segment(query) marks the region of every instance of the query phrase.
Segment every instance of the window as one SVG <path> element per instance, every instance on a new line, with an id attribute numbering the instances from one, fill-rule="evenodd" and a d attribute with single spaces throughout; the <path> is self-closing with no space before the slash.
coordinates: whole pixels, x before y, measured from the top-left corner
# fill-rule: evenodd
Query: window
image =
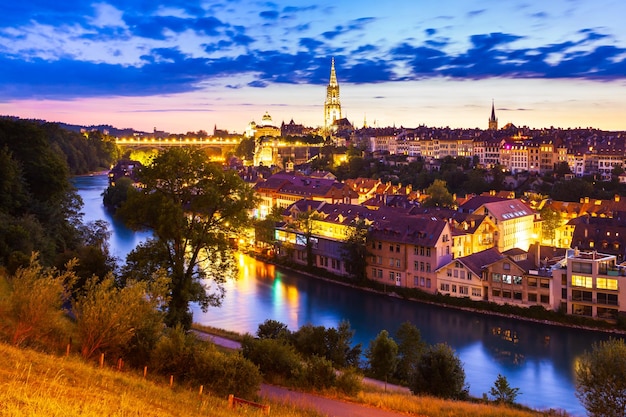
<path id="1" fill-rule="evenodd" d="M 413 284 L 416 288 L 418 285 L 418 277 L 414 277 L 414 282 Z"/>
<path id="2" fill-rule="evenodd" d="M 383 271 L 382 269 L 378 269 L 378 273 L 377 277 L 382 279 Z"/>
<path id="3" fill-rule="evenodd" d="M 417 271 L 418 269 L 418 262 L 416 261 L 414 261 L 414 265 L 412 266 L 414 266 L 414 270 Z"/>
<path id="4" fill-rule="evenodd" d="M 529 277 L 528 279 L 527 277 L 527 285 L 530 287 L 537 287 L 537 280 L 538 279 Z"/>
<path id="5" fill-rule="evenodd" d="M 431 288 L 431 280 L 432 279 L 428 278 L 426 280 L 426 288 Z"/>
<path id="6" fill-rule="evenodd" d="M 466 286 L 459 286 L 459 293 L 463 295 L 468 295 L 469 293 L 469 288 Z"/>
<path id="7" fill-rule="evenodd" d="M 420 271 L 424 271 L 424 262 L 420 262 L 420 269 L 419 269 Z"/>
<path id="8" fill-rule="evenodd" d="M 500 297 L 501 295 L 501 291 L 498 289 L 492 289 L 492 295 L 495 297 Z"/>
<path id="9" fill-rule="evenodd" d="M 584 273 L 588 273 L 588 274 L 592 273 L 592 265 L 591 263 L 577 262 L 572 262 L 572 272 Z"/>
<path id="10" fill-rule="evenodd" d="M 516 301 L 517 300 L 521 301 L 522 299 L 522 293 L 520 292 L 515 292 L 513 293 L 513 297 Z"/>
<path id="11" fill-rule="evenodd" d="M 528 301 L 531 302 L 537 302 L 537 294 L 535 293 L 528 293 Z"/>
<path id="12" fill-rule="evenodd" d="M 503 274 L 502 277 L 502 282 L 507 284 L 511 284 L 512 282 L 512 276 L 507 274 Z"/>
<path id="13" fill-rule="evenodd" d="M 428 262 L 424 265 L 426 265 L 426 272 L 431 272 L 431 266 L 429 262 Z"/>
<path id="14" fill-rule="evenodd" d="M 446 273 L 448 277 L 452 277 L 452 269 L 448 268 L 446 271 Z"/>
<path id="15" fill-rule="evenodd" d="M 540 287 L 542 288 L 549 289 L 550 287 L 550 280 L 548 279 L 541 279 L 540 282 Z"/>
<path id="16" fill-rule="evenodd" d="M 389 279 L 390 281 L 394 281 L 395 277 L 395 275 L 393 271 L 390 271 L 389 274 Z"/>
<path id="17" fill-rule="evenodd" d="M 420 286 L 422 286 L 422 288 L 425 284 L 425 279 L 424 277 L 420 277 Z"/>
<path id="18" fill-rule="evenodd" d="M 516 285 L 522 285 L 522 277 L 520 276 L 513 276 L 513 283 Z"/>
<path id="19" fill-rule="evenodd" d="M 540 302 L 544 304 L 549 304 L 550 300 L 549 299 L 549 295 L 541 295 L 540 298 Z"/>
<path id="20" fill-rule="evenodd" d="M 465 270 L 461 270 L 460 273 L 460 277 L 461 279 L 465 279 L 466 278 L 465 274 L 466 276 Z"/>
<path id="21" fill-rule="evenodd" d="M 453 272 L 453 276 L 456 278 L 458 278 L 458 272 L 460 272 L 456 269 L 454 269 Z"/>
<path id="22" fill-rule="evenodd" d="M 600 289 L 617 290 L 618 288 L 618 284 L 616 279 L 597 278 L 596 283 L 597 288 Z"/>
<path id="23" fill-rule="evenodd" d="M 617 306 L 618 304 L 618 299 L 617 294 L 603 293 L 597 293 L 597 303 L 600 304 L 614 305 Z"/>
<path id="24" fill-rule="evenodd" d="M 400 268 L 401 266 L 401 261 L 400 259 L 396 259 L 396 267 Z"/>
<path id="25" fill-rule="evenodd" d="M 431 256 L 431 249 L 432 248 L 428 247 L 426 249 L 426 256 L 429 257 Z"/>
<path id="26" fill-rule="evenodd" d="M 511 291 L 503 291 L 502 293 L 502 297 L 505 298 L 511 298 Z"/>
<path id="27" fill-rule="evenodd" d="M 400 272 L 396 272 L 395 277 L 396 277 L 396 281 L 399 282 L 401 281 L 401 274 Z"/>
<path id="28" fill-rule="evenodd" d="M 382 264 L 382 256 L 377 256 L 377 264 L 380 264 L 378 265 Z"/>
<path id="29" fill-rule="evenodd" d="M 393 252 L 394 248 L 392 244 L 390 244 L 389 247 L 389 251 L 392 252 Z"/>
<path id="30" fill-rule="evenodd" d="M 392 267 L 394 266 L 394 258 L 389 258 L 389 266 Z"/>
<path id="31" fill-rule="evenodd" d="M 382 242 L 378 242 L 378 249 L 381 250 L 382 248 Z"/>
<path id="32" fill-rule="evenodd" d="M 495 282 L 501 282 L 501 275 L 498 273 L 493 273 L 492 276 L 492 281 Z"/>
<path id="33" fill-rule="evenodd" d="M 452 287 L 452 292 L 455 293 L 457 292 L 457 286 L 453 284 Z"/>
<path id="34" fill-rule="evenodd" d="M 572 275 L 572 286 L 583 287 L 588 288 L 592 288 L 593 283 L 591 282 L 593 281 L 592 277 L 588 276 L 576 275 Z"/>
<path id="35" fill-rule="evenodd" d="M 472 288 L 472 296 L 475 297 L 481 297 L 482 295 L 482 293 L 481 288 Z"/>
<path id="36" fill-rule="evenodd" d="M 447 283 L 441 283 L 440 286 L 441 291 L 444 291 L 449 292 L 450 288 L 450 285 Z"/>
<path id="37" fill-rule="evenodd" d="M 510 270 L 510 263 L 506 262 L 504 262 L 503 265 L 503 269 L 506 270 Z"/>
<path id="38" fill-rule="evenodd" d="M 396 244 L 395 249 L 396 253 L 399 253 L 400 251 L 400 245 Z"/>

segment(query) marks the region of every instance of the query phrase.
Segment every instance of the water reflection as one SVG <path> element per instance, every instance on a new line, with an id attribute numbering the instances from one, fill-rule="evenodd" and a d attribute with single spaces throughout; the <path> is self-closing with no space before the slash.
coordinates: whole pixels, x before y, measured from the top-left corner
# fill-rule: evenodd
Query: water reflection
<path id="1" fill-rule="evenodd" d="M 223 307 L 210 309 L 206 314 L 194 309 L 194 320 L 200 323 L 244 333 L 255 333 L 259 324 L 270 318 L 286 324 L 292 331 L 308 323 L 336 328 L 341 320 L 348 320 L 355 333 L 354 341 L 366 347 L 383 328 L 393 335 L 404 321 L 409 321 L 419 329 L 424 340 L 430 344 L 445 342 L 455 349 L 464 365 L 471 394 L 477 396 L 488 393 L 499 373 L 506 376 L 511 386 L 520 388 L 519 401 L 539 409 L 554 408 L 565 410 L 575 415 L 584 415 L 584 410 L 574 395 L 573 361 L 585 350 L 589 350 L 593 342 L 608 339 L 608 335 L 580 330 L 563 328 L 493 316 L 413 302 L 345 287 L 329 282 L 313 279 L 275 266 L 267 265 L 241 254 L 240 262 L 241 268 L 239 281 L 228 283 Z"/>

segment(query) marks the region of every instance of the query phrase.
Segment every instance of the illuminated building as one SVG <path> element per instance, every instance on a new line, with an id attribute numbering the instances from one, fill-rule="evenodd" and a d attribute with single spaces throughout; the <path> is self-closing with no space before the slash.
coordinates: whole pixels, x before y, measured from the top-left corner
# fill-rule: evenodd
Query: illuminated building
<path id="1" fill-rule="evenodd" d="M 324 127 L 326 131 L 329 131 L 334 123 L 342 119 L 341 112 L 341 107 L 339 93 L 339 87 L 336 75 L 334 58 L 332 58 L 331 65 L 330 80 L 327 89 L 326 99 L 324 105 Z"/>

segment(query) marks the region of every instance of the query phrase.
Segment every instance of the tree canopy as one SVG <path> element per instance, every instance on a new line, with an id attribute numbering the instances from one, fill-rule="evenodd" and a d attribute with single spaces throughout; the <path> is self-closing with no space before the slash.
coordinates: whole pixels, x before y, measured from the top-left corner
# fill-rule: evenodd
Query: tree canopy
<path id="1" fill-rule="evenodd" d="M 130 253 L 125 270 L 127 277 L 149 279 L 156 270 L 165 269 L 171 279 L 170 296 L 166 319 L 168 325 L 182 324 L 185 328 L 191 325 L 190 302 L 198 302 L 204 311 L 211 305 L 220 305 L 223 295 L 223 283 L 229 278 L 235 277 L 236 270 L 230 238 L 236 235 L 249 220 L 248 211 L 255 207 L 255 198 L 252 188 L 247 186 L 235 171 L 226 170 L 220 165 L 210 161 L 202 150 L 187 148 L 174 148 L 161 152 L 138 173 L 142 188 L 129 190 L 127 201 L 119 209 L 117 213 L 129 227 L 135 230 L 152 230 L 153 237 Z M 207 279 L 213 284 L 210 288 Z"/>
<path id="2" fill-rule="evenodd" d="M 586 352 L 581 356 L 576 369 L 576 394 L 591 417 L 616 417 L 626 415 L 626 345 L 623 339 L 611 339 L 594 344 L 591 352 Z"/>

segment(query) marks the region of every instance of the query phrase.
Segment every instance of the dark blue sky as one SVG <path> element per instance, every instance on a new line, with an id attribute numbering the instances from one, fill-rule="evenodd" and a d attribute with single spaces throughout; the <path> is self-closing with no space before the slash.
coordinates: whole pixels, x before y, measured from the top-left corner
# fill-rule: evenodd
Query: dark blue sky
<path id="1" fill-rule="evenodd" d="M 547 119 L 545 112 L 554 109 L 554 126 L 581 119 L 562 114 L 572 103 L 570 114 L 580 114 L 586 105 L 624 111 L 626 104 L 609 93 L 625 96 L 626 56 L 625 2 L 608 0 L 506 1 L 467 2 L 462 0 L 377 2 L 371 1 L 316 2 L 182 1 L 117 0 L 100 2 L 33 0 L 5 4 L 0 22 L 0 113 L 29 117 L 81 120 L 83 124 L 102 122 L 101 118 L 139 128 L 155 125 L 168 130 L 195 130 L 215 125 L 240 132 L 249 121 L 270 110 L 276 122 L 292 119 L 313 126 L 321 123 L 321 110 L 331 57 L 335 57 L 345 112 L 349 118 L 373 124 L 430 124 L 466 127 L 482 126 L 493 98 L 501 117 L 510 115 L 515 124 Z M 600 111 L 585 124 L 607 125 L 607 112 Z"/>

